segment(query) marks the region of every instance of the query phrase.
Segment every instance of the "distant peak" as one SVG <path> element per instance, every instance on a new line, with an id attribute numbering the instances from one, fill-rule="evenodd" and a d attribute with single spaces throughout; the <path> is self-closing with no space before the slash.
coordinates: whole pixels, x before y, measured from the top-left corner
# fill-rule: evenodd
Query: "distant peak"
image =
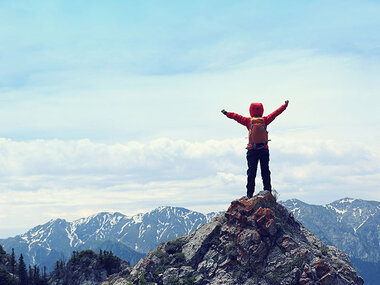
<path id="1" fill-rule="evenodd" d="M 159 207 L 152 211 L 152 212 L 156 211 L 160 212 L 165 211 L 169 211 L 174 212 L 178 211 L 187 213 L 192 212 L 194 211 L 181 207 L 167 206 L 161 206 Z"/>
<path id="2" fill-rule="evenodd" d="M 168 209 L 172 209 L 174 207 L 170 206 L 158 206 L 160 207 L 156 208 L 159 212 L 160 211 Z"/>
<path id="3" fill-rule="evenodd" d="M 336 201 L 336 202 L 341 204 L 346 203 L 351 203 L 355 201 L 357 199 L 349 198 L 344 198 L 342 199 Z"/>
<path id="4" fill-rule="evenodd" d="M 294 207 L 298 205 L 306 205 L 306 203 L 298 199 L 294 198 L 293 199 L 289 199 L 285 201 L 280 201 L 281 204 L 286 205 L 292 205 Z"/>
<path id="5" fill-rule="evenodd" d="M 284 202 L 288 202 L 301 203 L 306 203 L 298 199 L 294 198 L 293 199 L 289 199 Z"/>
<path id="6" fill-rule="evenodd" d="M 84 219 L 91 219 L 101 217 L 108 217 L 121 216 L 125 216 L 125 215 L 119 212 L 108 212 L 105 211 L 97 213 L 91 215 L 86 218 L 81 218 Z M 80 218 L 79 220 L 81 220 Z"/>
<path id="7" fill-rule="evenodd" d="M 333 202 L 325 205 L 325 207 L 330 207 L 341 209 L 349 207 L 358 201 L 361 201 L 357 199 L 349 198 L 348 197 L 346 198 L 340 199 Z"/>
<path id="8" fill-rule="evenodd" d="M 54 218 L 56 219 L 52 219 L 46 224 L 55 224 L 66 223 L 68 222 L 64 219 L 60 218 Z"/>
<path id="9" fill-rule="evenodd" d="M 167 206 L 160 206 L 156 209 L 161 210 L 166 210 L 181 209 L 186 209 L 181 207 Z"/>

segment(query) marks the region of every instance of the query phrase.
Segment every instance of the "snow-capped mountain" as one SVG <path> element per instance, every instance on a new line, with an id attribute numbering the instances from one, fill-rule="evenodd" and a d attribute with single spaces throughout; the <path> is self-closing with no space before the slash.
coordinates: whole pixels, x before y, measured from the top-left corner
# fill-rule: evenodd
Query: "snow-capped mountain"
<path id="1" fill-rule="evenodd" d="M 346 225 L 352 228 L 355 233 L 363 227 L 365 228 L 367 224 L 371 222 L 374 218 L 380 211 L 380 202 L 372 201 L 366 201 L 355 199 L 345 198 L 327 205 L 325 207 L 337 215 L 337 221 Z"/>
<path id="2" fill-rule="evenodd" d="M 71 222 L 61 219 L 55 219 L 33 228 L 24 234 L 0 241 L 6 251 L 10 251 L 13 247 L 18 255 L 22 253 L 27 263 L 37 264 L 41 266 L 46 266 L 51 269 L 56 260 L 69 258 L 73 250 L 90 249 L 95 249 L 113 250 L 116 255 L 129 261 L 134 264 L 149 251 L 153 249 L 162 242 L 189 234 L 214 217 L 217 213 L 204 214 L 177 207 L 160 207 L 150 212 L 129 217 L 118 212 L 114 213 L 104 212 Z M 115 252 L 116 247 L 119 252 Z"/>
<path id="3" fill-rule="evenodd" d="M 333 245 L 341 249 L 348 254 L 359 272 L 368 283 L 370 278 L 379 280 L 380 276 L 380 202 L 374 201 L 368 201 L 357 199 L 345 198 L 323 206 L 308 204 L 296 199 L 288 200 L 281 203 L 293 213 L 295 218 L 300 221 L 303 225 L 329 245 Z M 377 273 L 376 277 L 370 277 Z"/>
<path id="4" fill-rule="evenodd" d="M 302 224 L 327 243 L 342 249 L 351 256 L 372 262 L 376 262 L 380 261 L 380 247 L 379 243 L 380 231 L 380 202 L 372 201 L 367 201 L 356 199 L 345 198 L 323 206 L 310 205 L 296 199 L 288 200 L 282 203 L 294 213 L 295 218 L 299 220 Z"/>

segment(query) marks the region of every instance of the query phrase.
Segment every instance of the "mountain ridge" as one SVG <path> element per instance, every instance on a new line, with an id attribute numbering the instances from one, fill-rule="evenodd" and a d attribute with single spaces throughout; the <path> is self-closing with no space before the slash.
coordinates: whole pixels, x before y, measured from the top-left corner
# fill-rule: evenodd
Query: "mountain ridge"
<path id="1" fill-rule="evenodd" d="M 46 266 L 51 270 L 55 260 L 69 258 L 73 250 L 88 248 L 95 248 L 98 241 L 107 240 L 119 242 L 131 249 L 129 252 L 131 256 L 130 260 L 133 264 L 136 259 L 155 247 L 160 243 L 190 233 L 209 220 L 215 215 L 214 213 L 204 214 L 186 209 L 181 207 L 162 206 L 145 213 L 141 213 L 131 216 L 127 216 L 119 212 L 102 212 L 95 214 L 69 222 L 64 219 L 59 218 L 50 220 L 44 224 L 36 226 L 25 233 L 6 239 L 0 240 L 0 243 L 4 246 L 5 250 L 9 251 L 14 247 L 16 252 L 22 253 L 25 257 L 26 263 L 37 264 L 40 266 Z M 103 249 L 110 250 L 110 248 L 104 248 Z M 123 253 L 119 253 L 124 257 Z"/>

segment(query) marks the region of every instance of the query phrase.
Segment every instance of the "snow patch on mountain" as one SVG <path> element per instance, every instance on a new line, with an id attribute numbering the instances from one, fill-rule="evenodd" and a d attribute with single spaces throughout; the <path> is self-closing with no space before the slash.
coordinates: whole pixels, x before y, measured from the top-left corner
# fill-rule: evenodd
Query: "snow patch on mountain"
<path id="1" fill-rule="evenodd" d="M 355 199 L 349 198 L 345 198 L 338 201 L 338 203 L 342 204 L 347 203 L 351 203 L 355 201 Z"/>
<path id="2" fill-rule="evenodd" d="M 134 223 L 142 223 L 143 219 L 144 214 L 143 216 L 143 214 L 138 214 L 134 216 L 133 215 L 132 219 Z"/>
<path id="3" fill-rule="evenodd" d="M 343 210 L 338 209 L 333 206 L 329 204 L 330 205 L 326 205 L 323 207 L 327 207 L 325 208 L 330 209 L 334 211 L 338 214 L 342 215 L 344 214 L 348 211 L 347 209 Z"/>
<path id="4" fill-rule="evenodd" d="M 353 228 L 355 233 L 356 233 L 358 229 L 362 227 L 367 221 L 369 218 L 370 217 L 367 217 L 364 222 L 362 222 L 359 226 L 355 228 L 356 227 Z"/>

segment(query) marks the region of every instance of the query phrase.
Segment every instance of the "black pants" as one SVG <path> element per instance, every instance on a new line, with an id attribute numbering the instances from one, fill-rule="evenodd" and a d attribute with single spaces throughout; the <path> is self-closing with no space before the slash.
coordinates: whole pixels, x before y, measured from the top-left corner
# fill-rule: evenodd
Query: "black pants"
<path id="1" fill-rule="evenodd" d="M 257 165 L 260 160 L 260 166 L 264 189 L 265 190 L 271 191 L 272 187 L 271 186 L 271 180 L 270 175 L 271 173 L 269 169 L 269 149 L 263 148 L 265 149 L 253 150 L 247 150 L 247 161 L 248 165 L 247 176 L 247 195 L 250 199 L 253 195 L 255 187 L 255 181 L 257 170 Z"/>

